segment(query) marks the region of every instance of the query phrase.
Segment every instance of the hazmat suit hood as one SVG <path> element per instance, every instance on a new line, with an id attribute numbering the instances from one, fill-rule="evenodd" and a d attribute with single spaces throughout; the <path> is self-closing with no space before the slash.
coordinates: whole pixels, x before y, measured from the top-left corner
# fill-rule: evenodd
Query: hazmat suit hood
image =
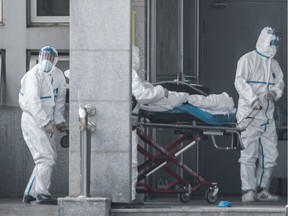
<path id="1" fill-rule="evenodd" d="M 259 54 L 264 56 L 265 57 L 272 58 L 276 55 L 277 49 L 279 45 L 280 41 L 281 33 L 274 31 L 276 30 L 270 27 L 265 27 L 261 32 L 257 41 L 256 45 L 256 49 Z"/>

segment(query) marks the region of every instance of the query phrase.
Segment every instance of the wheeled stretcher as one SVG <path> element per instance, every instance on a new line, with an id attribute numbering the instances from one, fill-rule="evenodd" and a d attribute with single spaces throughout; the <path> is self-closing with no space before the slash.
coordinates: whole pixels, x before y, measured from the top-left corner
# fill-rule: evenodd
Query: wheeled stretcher
<path id="1" fill-rule="evenodd" d="M 201 187 L 207 187 L 205 197 L 208 203 L 213 203 L 217 201 L 218 195 L 218 186 L 216 182 L 211 182 L 205 179 L 192 169 L 179 158 L 181 154 L 202 141 L 210 137 L 214 146 L 218 149 L 225 150 L 239 150 L 243 149 L 243 145 L 241 141 L 240 136 L 242 129 L 238 128 L 236 122 L 235 114 L 214 116 L 200 109 L 189 104 L 183 104 L 183 105 L 167 112 L 153 112 L 140 110 L 138 124 L 136 128 L 138 136 L 149 148 L 138 145 L 138 152 L 144 156 L 144 162 L 138 165 L 138 175 L 137 192 L 168 194 L 179 194 L 179 197 L 182 202 L 188 202 L 192 194 Z M 186 92 L 190 94 L 198 94 L 207 95 L 207 88 L 198 85 L 194 86 L 179 82 L 165 82 L 161 84 L 169 90 L 182 92 Z M 165 147 L 158 143 L 149 135 L 148 128 L 163 129 L 171 130 L 178 135 L 176 140 Z M 167 174 L 173 178 L 173 181 L 161 188 L 154 187 L 148 183 L 147 178 L 160 169 L 164 170 Z M 189 175 L 193 180 L 187 180 L 180 174 L 169 167 L 168 164 L 173 164 Z M 230 145 L 226 146 L 217 143 L 217 136 L 224 136 L 230 138 Z"/>

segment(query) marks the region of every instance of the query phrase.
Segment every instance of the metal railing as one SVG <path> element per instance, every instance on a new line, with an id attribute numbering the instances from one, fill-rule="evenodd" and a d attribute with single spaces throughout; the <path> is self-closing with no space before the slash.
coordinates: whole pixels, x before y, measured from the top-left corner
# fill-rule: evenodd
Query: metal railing
<path id="1" fill-rule="evenodd" d="M 80 197 L 89 197 L 90 195 L 90 177 L 91 145 L 91 133 L 94 133 L 96 130 L 96 126 L 93 122 L 89 120 L 89 117 L 94 116 L 96 111 L 96 109 L 93 105 L 89 104 L 88 104 L 83 107 L 84 108 L 80 107 L 79 109 L 79 113 L 80 141 L 80 173 L 81 177 L 80 182 Z"/>

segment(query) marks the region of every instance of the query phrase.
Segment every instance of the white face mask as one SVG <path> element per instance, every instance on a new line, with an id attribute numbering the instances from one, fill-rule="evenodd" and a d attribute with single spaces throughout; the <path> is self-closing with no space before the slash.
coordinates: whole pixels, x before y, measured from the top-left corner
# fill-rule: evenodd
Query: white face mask
<path id="1" fill-rule="evenodd" d="M 43 72 L 47 73 L 50 72 L 51 68 L 52 70 L 53 64 L 48 60 L 42 60 L 40 64 L 40 68 Z"/>

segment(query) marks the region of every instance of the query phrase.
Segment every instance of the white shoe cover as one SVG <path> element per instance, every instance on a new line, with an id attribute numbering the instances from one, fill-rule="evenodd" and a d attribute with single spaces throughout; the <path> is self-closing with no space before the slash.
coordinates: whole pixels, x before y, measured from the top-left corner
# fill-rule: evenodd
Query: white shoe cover
<path id="1" fill-rule="evenodd" d="M 277 195 L 273 195 L 269 193 L 266 189 L 263 189 L 262 191 L 257 194 L 257 200 L 260 201 L 279 201 L 280 199 L 281 198 Z"/>
<path id="2" fill-rule="evenodd" d="M 250 202 L 254 202 L 255 200 L 256 194 L 253 190 L 249 190 L 249 191 L 242 195 L 242 201 L 243 203 Z"/>

